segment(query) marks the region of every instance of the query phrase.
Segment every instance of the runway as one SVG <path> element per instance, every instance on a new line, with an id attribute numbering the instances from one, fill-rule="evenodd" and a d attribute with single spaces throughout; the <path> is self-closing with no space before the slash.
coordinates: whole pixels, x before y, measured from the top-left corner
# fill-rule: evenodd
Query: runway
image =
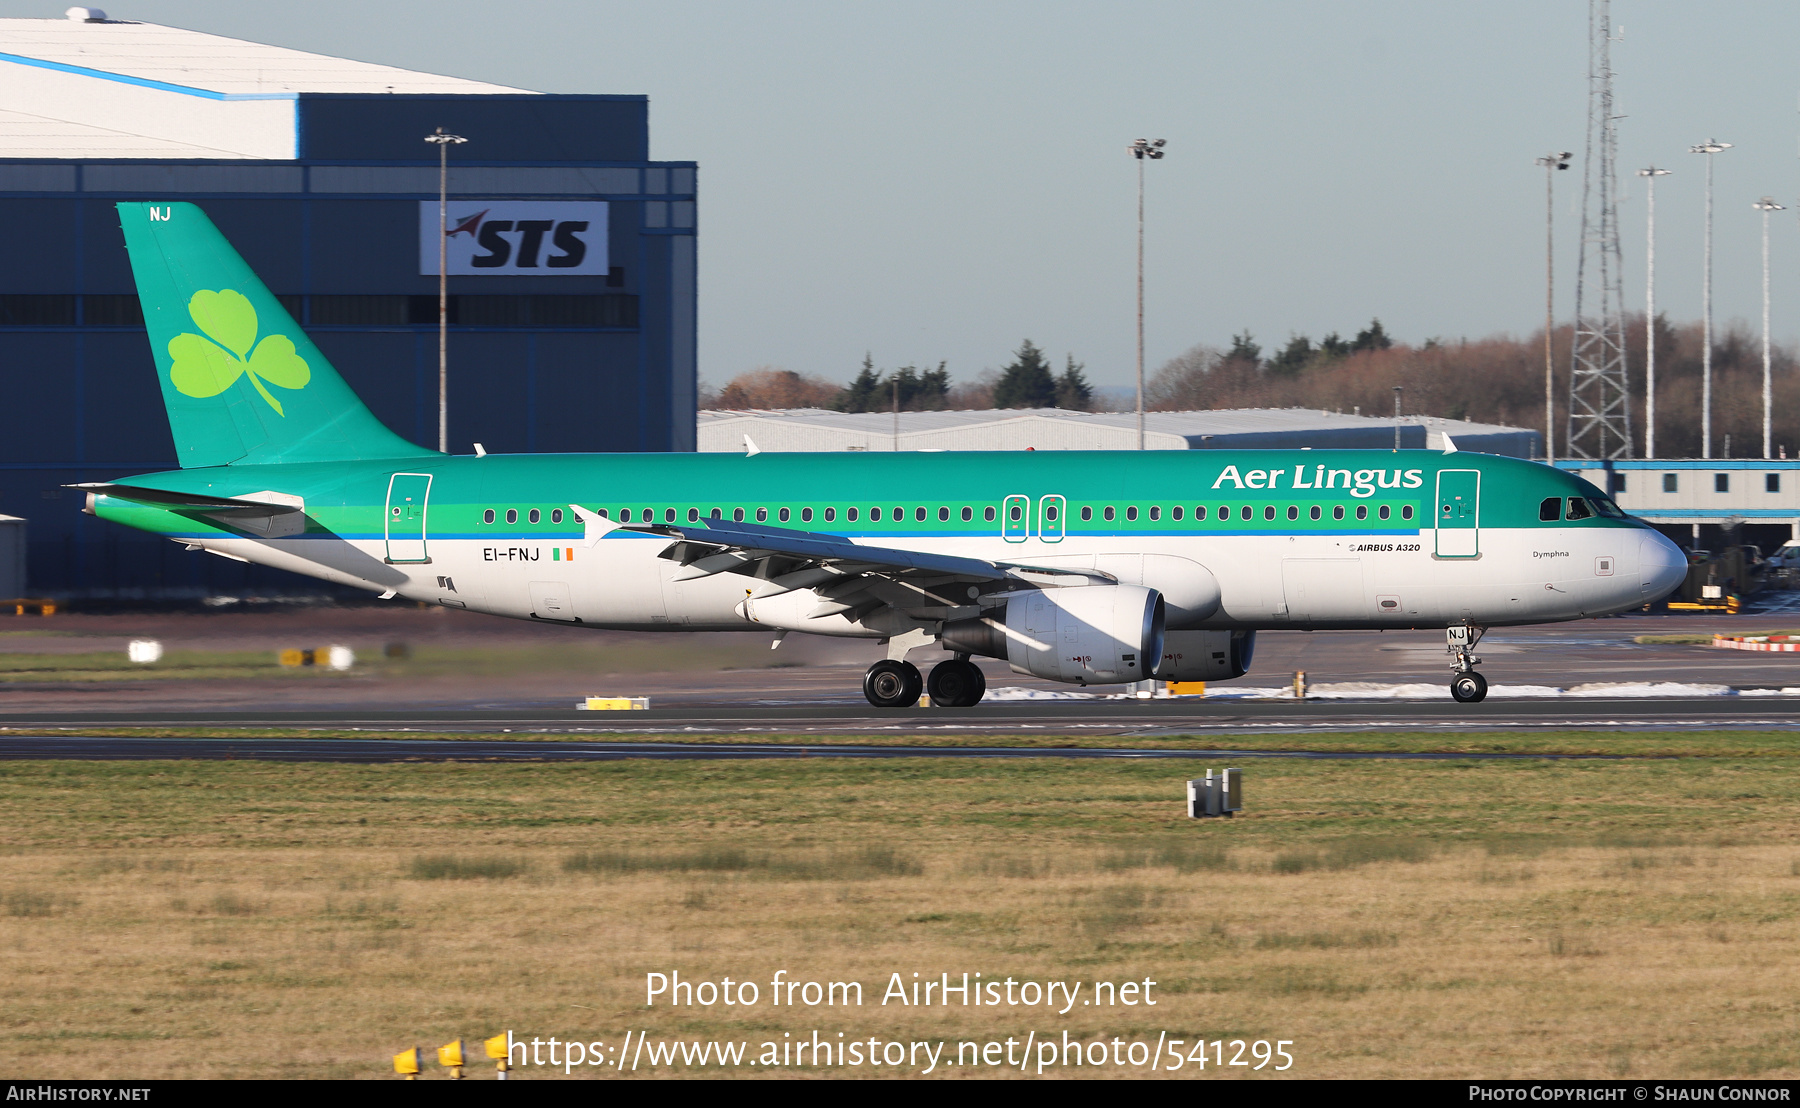
<path id="1" fill-rule="evenodd" d="M 587 762 L 638 759 L 663 760 L 714 760 L 952 758 L 1041 759 L 1045 758 L 1183 760 L 1209 759 L 1454 760 L 1618 760 L 1618 755 L 1413 752 L 1266 751 L 1221 749 L 1064 748 L 769 744 L 635 743 L 523 740 L 330 739 L 299 736 L 278 739 L 134 738 L 62 734 L 0 736 L 0 760 L 234 760 L 347 763 L 440 762 Z"/>
<path id="2" fill-rule="evenodd" d="M 1517 698 L 1464 706 L 1449 700 L 1081 700 L 1002 702 L 965 709 L 925 708 L 877 711 L 864 705 L 785 703 L 594 712 L 516 704 L 422 710 L 370 711 L 360 707 L 282 711 L 157 712 L 0 712 L 0 736 L 152 728 L 167 738 L 202 737 L 218 729 L 274 729 L 302 735 L 310 731 L 408 732 L 567 737 L 632 736 L 649 737 L 867 735 L 885 745 L 912 735 L 939 743 L 986 734 L 1143 737 L 1240 736 L 1368 731 L 1739 730 L 1800 730 L 1800 701 L 1783 697 L 1716 696 L 1683 698 Z"/>

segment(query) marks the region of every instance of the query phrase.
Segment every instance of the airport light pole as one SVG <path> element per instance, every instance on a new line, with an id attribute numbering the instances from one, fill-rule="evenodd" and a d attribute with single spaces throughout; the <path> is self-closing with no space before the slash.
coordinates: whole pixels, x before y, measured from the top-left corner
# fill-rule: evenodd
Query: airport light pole
<path id="1" fill-rule="evenodd" d="M 1128 148 L 1128 152 L 1137 160 L 1138 170 L 1137 299 L 1136 396 L 1138 449 L 1145 450 L 1144 365 L 1145 354 L 1144 327 L 1144 225 L 1145 165 L 1146 160 L 1159 160 L 1165 156 L 1162 148 L 1167 144 L 1165 139 L 1148 140 L 1139 137 Z"/>
<path id="2" fill-rule="evenodd" d="M 1403 386 L 1393 386 L 1392 390 L 1394 394 L 1394 449 L 1397 453 L 1401 448 L 1401 426 L 1402 396 Z"/>
<path id="3" fill-rule="evenodd" d="M 1636 172 L 1647 180 L 1647 279 L 1646 302 L 1646 439 L 1645 458 L 1654 458 L 1656 429 L 1655 322 L 1654 274 L 1655 268 L 1654 195 L 1656 177 L 1671 174 L 1671 170 L 1651 166 Z"/>
<path id="4" fill-rule="evenodd" d="M 1555 152 L 1535 160 L 1535 164 L 1546 169 L 1546 314 L 1545 337 L 1545 404 L 1546 416 L 1544 444 L 1547 464 L 1554 464 L 1554 379 L 1552 346 L 1554 326 L 1553 235 L 1553 187 L 1554 171 L 1568 169 L 1572 152 Z"/>
<path id="5" fill-rule="evenodd" d="M 438 293 L 438 451 L 448 454 L 447 413 L 447 245 L 448 231 L 447 208 L 447 153 L 450 145 L 466 143 L 467 138 L 447 133 L 440 125 L 432 135 L 425 136 L 424 141 L 437 145 L 440 155 L 440 183 L 438 233 L 439 284 Z"/>
<path id="6" fill-rule="evenodd" d="M 1771 413 L 1772 407 L 1772 391 L 1770 337 L 1770 281 L 1769 216 L 1771 212 L 1785 210 L 1784 206 L 1775 203 L 1771 197 L 1765 196 L 1753 204 L 1753 208 L 1762 214 L 1762 351 L 1763 373 L 1762 389 L 1763 411 L 1763 458 L 1773 458 Z"/>
<path id="7" fill-rule="evenodd" d="M 1710 139 L 1706 143 L 1692 146 L 1689 152 L 1708 155 L 1706 162 L 1704 250 L 1703 301 L 1702 459 L 1711 459 L 1712 369 L 1712 303 L 1713 155 L 1730 148 L 1732 144 Z"/>

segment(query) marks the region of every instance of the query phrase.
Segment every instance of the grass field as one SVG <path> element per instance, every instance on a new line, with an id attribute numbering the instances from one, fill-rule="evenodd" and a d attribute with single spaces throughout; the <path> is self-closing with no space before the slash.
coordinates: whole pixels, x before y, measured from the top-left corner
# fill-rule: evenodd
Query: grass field
<path id="1" fill-rule="evenodd" d="M 385 1077 L 395 1050 L 512 1030 L 522 1037 L 783 1040 L 784 1034 L 946 1040 L 1041 1036 L 1293 1040 L 1294 1076 L 1796 1076 L 1800 1033 L 1800 756 L 1683 735 L 1687 757 L 1624 761 L 1246 762 L 1247 815 L 1195 824 L 1181 815 L 1183 765 L 1119 761 L 293 765 L 242 762 L 0 763 L 0 1016 L 13 1046 L 0 1061 L 6 1077 Z M 891 972 L 1048 980 L 1155 980 L 1156 1008 L 908 1008 L 878 1004 Z M 644 974 L 678 970 L 684 978 L 762 981 L 764 1003 L 750 1009 L 644 1007 Z M 862 1008 L 772 1008 L 766 984 L 778 969 L 795 978 L 863 982 Z"/>

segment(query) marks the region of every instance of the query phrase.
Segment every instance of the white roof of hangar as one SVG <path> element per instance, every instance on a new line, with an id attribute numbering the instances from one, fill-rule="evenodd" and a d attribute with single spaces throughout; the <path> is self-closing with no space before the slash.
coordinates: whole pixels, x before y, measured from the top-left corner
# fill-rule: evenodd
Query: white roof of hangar
<path id="1" fill-rule="evenodd" d="M 119 20 L 91 23 L 62 19 L 14 19 L 0 19 L 0 61 L 16 64 L 40 63 L 67 69 L 87 70 L 98 79 L 123 78 L 229 95 L 298 93 L 517 94 L 528 90 L 362 62 L 154 24 Z"/>
<path id="2" fill-rule="evenodd" d="M 153 24 L 116 20 L 92 23 L 65 19 L 0 19 L 0 158 L 51 160 L 84 158 L 293 159 L 299 155 L 297 96 L 306 93 L 369 94 L 530 94 L 528 90 L 350 60 Z"/>

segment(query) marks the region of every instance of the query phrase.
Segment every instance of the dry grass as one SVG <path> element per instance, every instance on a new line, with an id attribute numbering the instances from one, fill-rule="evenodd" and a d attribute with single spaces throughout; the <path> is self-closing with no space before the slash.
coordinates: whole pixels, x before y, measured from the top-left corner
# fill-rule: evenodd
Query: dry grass
<path id="1" fill-rule="evenodd" d="M 1249 769 L 1247 817 L 1192 825 L 1179 814 L 1183 767 L 1122 762 L 638 763 L 533 766 L 10 763 L 0 767 L 0 1019 L 17 1046 L 0 1065 L 6 1077 L 382 1076 L 394 1050 L 499 1032 L 616 1042 L 628 1029 L 656 1036 L 781 1039 L 784 1032 L 941 1039 L 1055 1034 L 1293 1039 L 1299 1076 L 1793 1076 L 1800 938 L 1800 766 L 1764 757 L 1753 761 L 1566 763 L 1259 763 Z M 877 1003 L 889 973 L 1156 982 L 1156 1009 L 906 1009 Z M 643 1007 L 644 973 L 677 970 L 687 978 L 768 981 L 773 974 L 862 982 L 868 1002 L 859 1010 L 770 1007 L 714 1009 Z"/>

